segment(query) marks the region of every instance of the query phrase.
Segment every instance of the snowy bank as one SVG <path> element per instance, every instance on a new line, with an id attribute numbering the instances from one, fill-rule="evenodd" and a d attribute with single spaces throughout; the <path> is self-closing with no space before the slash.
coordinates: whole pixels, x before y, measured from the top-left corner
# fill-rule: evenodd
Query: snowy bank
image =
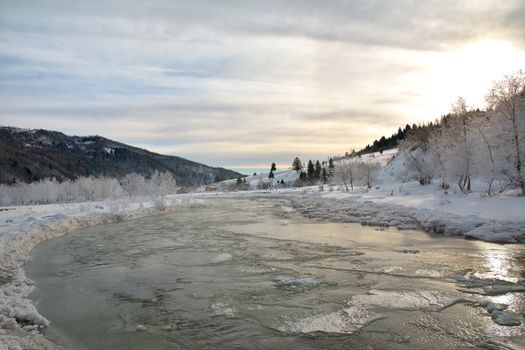
<path id="1" fill-rule="evenodd" d="M 48 320 L 41 316 L 28 297 L 34 288 L 34 283 L 26 277 L 23 267 L 24 263 L 30 258 L 29 253 L 31 249 L 41 241 L 68 233 L 81 228 L 93 225 L 138 218 L 177 210 L 181 205 L 199 205 L 203 200 L 187 195 L 174 195 L 166 198 L 162 206 L 153 201 L 135 202 L 123 200 L 100 202 L 43 205 L 0 208 L 0 350 L 7 349 L 56 349 L 57 346 L 49 342 L 40 335 L 40 331 L 49 324 Z"/>
<path id="2" fill-rule="evenodd" d="M 491 242 L 514 243 L 525 243 L 525 197 L 518 197 L 514 194 L 487 197 L 479 194 L 444 193 L 437 184 L 422 186 L 415 182 L 389 184 L 369 190 L 362 188 L 349 193 L 340 191 L 311 193 L 291 198 L 293 207 L 304 216 L 328 221 L 361 223 L 366 225 L 393 226 L 402 229 L 420 229 L 425 231 L 450 235 L 459 235 Z"/>

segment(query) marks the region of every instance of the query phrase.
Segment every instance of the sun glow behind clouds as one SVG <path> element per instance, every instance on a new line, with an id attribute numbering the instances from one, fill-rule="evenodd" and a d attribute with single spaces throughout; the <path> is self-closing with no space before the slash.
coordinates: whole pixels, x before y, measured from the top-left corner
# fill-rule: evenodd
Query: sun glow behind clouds
<path id="1" fill-rule="evenodd" d="M 465 97 L 469 105 L 476 108 L 485 108 L 485 97 L 494 81 L 500 79 L 504 75 L 524 67 L 525 61 L 525 53 L 519 50 L 508 42 L 496 40 L 483 40 L 470 43 L 450 51 L 433 54 L 425 60 L 431 69 L 430 74 L 416 83 L 426 87 L 425 95 L 433 98 L 431 110 L 443 114 L 449 110 L 449 106 L 460 96 Z M 426 84 L 421 80 L 427 79 Z"/>

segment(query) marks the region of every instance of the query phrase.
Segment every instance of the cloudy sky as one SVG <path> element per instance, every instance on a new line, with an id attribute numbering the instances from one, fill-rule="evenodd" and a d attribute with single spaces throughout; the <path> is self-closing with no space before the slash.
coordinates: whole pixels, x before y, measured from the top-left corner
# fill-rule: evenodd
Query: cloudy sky
<path id="1" fill-rule="evenodd" d="M 525 0 L 414 1 L 262 0 L 202 1 L 197 0 L 119 1 L 48 1 L 0 0 L 0 125 L 52 129 L 75 135 L 96 134 L 162 153 L 177 155 L 209 164 L 230 167 L 255 166 L 273 161 L 286 165 L 295 157 L 321 159 L 363 146 L 384 134 L 389 135 L 405 124 L 432 120 L 449 111 L 450 105 L 458 96 L 465 96 L 471 105 L 483 107 L 483 99 L 492 81 L 519 68 L 525 69 Z"/>

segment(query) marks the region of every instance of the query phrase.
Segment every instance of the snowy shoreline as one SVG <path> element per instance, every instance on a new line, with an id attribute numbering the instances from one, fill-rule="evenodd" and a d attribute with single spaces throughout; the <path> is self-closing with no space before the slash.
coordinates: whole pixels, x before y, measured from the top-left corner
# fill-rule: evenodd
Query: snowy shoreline
<path id="1" fill-rule="evenodd" d="M 35 289 L 34 283 L 26 277 L 23 266 L 30 258 L 30 251 L 39 243 L 50 238 L 60 236 L 85 227 L 174 212 L 182 206 L 196 206 L 202 204 L 202 199 L 181 195 L 167 196 L 165 210 L 158 210 L 153 201 L 137 202 L 131 202 L 123 200 L 112 201 L 45 205 L 4 208 L 0 213 L 1 224 L 0 229 L 0 350 L 37 349 L 59 349 L 62 348 L 50 342 L 40 333 L 49 323 L 38 311 L 29 298 L 30 293 Z"/>
<path id="2" fill-rule="evenodd" d="M 480 197 L 477 193 L 470 196 L 460 193 L 443 194 L 436 185 L 421 186 L 415 182 L 398 185 L 383 186 L 373 190 L 362 189 L 351 192 L 319 192 L 292 199 L 292 205 L 298 212 L 307 217 L 332 222 L 349 222 L 377 226 L 393 226 L 400 229 L 415 229 L 427 232 L 449 235 L 462 235 L 468 238 L 497 243 L 525 243 L 525 197 L 518 197 L 514 195 L 504 196 Z"/>
<path id="3" fill-rule="evenodd" d="M 222 196 L 241 197 L 282 198 L 288 200 L 297 212 L 308 218 L 330 222 L 346 222 L 385 227 L 392 226 L 401 229 L 412 229 L 447 235 L 461 235 L 467 238 L 496 243 L 525 243 L 525 197 L 519 197 L 513 193 L 483 196 L 478 193 L 466 194 L 460 192 L 444 194 L 437 184 L 422 186 L 415 182 L 389 184 L 370 189 L 363 187 L 347 192 L 328 185 L 274 190 L 270 191 L 254 191 L 230 193 Z"/>

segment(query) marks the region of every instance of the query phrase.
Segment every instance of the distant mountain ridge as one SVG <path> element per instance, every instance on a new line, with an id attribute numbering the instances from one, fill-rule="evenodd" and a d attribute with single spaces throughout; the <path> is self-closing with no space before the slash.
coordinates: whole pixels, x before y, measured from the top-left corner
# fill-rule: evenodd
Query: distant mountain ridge
<path id="1" fill-rule="evenodd" d="M 127 174 L 133 172 L 148 176 L 156 170 L 160 172 L 170 172 L 179 184 L 186 186 L 194 186 L 221 180 L 236 178 L 242 175 L 236 172 L 222 168 L 209 166 L 175 156 L 162 155 L 115 141 L 99 136 L 69 136 L 57 131 L 52 131 L 40 129 L 23 129 L 11 127 L 0 127 L 0 184 L 11 184 L 17 182 L 24 182 L 28 183 L 46 178 L 55 178 L 59 181 L 86 176 L 121 178 Z"/>

